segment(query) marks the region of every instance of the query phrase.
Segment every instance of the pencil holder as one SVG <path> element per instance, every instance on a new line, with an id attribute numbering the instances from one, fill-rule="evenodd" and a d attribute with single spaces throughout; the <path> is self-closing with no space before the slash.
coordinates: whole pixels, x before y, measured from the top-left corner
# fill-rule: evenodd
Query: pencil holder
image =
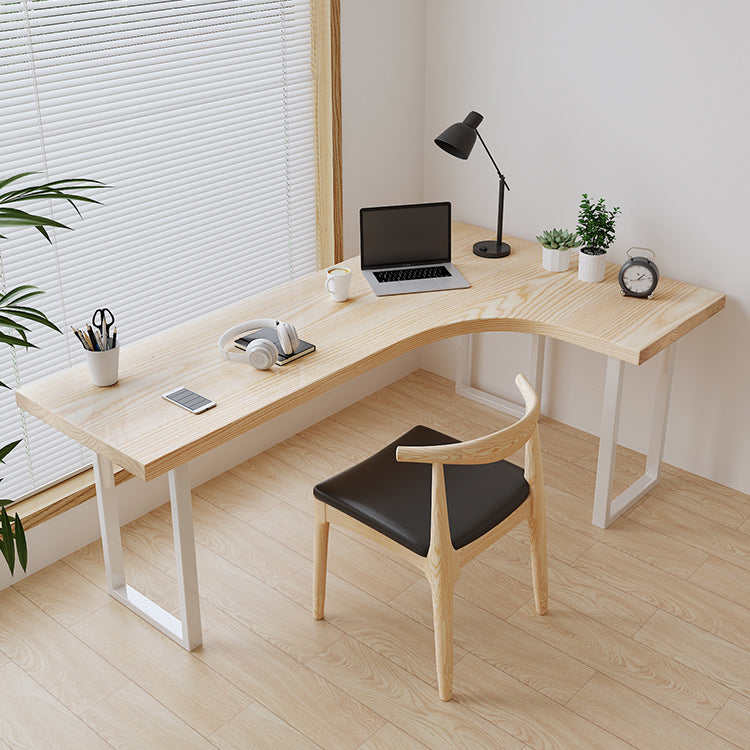
<path id="1" fill-rule="evenodd" d="M 115 348 L 103 351 L 84 351 L 87 362 L 92 383 L 97 386 L 111 386 L 118 382 L 119 356 L 119 345 Z"/>

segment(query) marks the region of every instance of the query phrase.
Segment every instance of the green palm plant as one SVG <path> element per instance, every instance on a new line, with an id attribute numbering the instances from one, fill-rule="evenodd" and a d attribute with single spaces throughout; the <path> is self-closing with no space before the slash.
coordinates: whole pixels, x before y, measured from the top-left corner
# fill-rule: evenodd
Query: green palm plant
<path id="1" fill-rule="evenodd" d="M 26 226 L 33 227 L 41 233 L 47 241 L 51 241 L 48 228 L 70 229 L 66 225 L 53 219 L 30 213 L 17 207 L 20 202 L 63 200 L 70 204 L 80 216 L 77 202 L 101 203 L 80 193 L 85 190 L 107 187 L 98 181 L 86 179 L 66 179 L 20 187 L 20 181 L 35 173 L 23 172 L 0 181 L 0 230 L 4 227 Z M 29 301 L 44 292 L 30 285 L 21 285 L 7 290 L 3 289 L 0 298 L 0 344 L 28 349 L 38 347 L 29 340 L 29 323 L 38 323 L 60 333 L 58 327 L 41 311 L 29 305 Z M 13 501 L 9 499 L 0 499 L 0 549 L 11 573 L 14 573 L 16 558 L 25 572 L 28 559 L 26 538 L 18 512 L 11 521 L 5 506 Z M 4 463 L 6 457 L 22 441 L 16 440 L 0 448 L 0 463 Z M 6 384 L 0 381 L 0 387 L 8 388 Z M 1 234 L 0 239 L 8 239 Z"/>

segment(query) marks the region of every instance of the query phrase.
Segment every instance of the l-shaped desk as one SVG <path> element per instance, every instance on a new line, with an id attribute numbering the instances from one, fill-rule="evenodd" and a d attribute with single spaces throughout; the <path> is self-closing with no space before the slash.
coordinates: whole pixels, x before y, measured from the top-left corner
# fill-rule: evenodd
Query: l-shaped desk
<path id="1" fill-rule="evenodd" d="M 430 342 L 454 336 L 463 336 L 461 368 L 456 382 L 460 393 L 513 411 L 513 407 L 471 387 L 469 350 L 471 334 L 487 331 L 527 332 L 534 337 L 531 380 L 540 391 L 543 368 L 544 337 L 560 339 L 607 356 L 607 364 L 593 520 L 602 529 L 658 482 L 676 341 L 725 306 L 725 294 L 662 278 L 652 300 L 620 297 L 616 266 L 609 264 L 604 283 L 579 282 L 575 270 L 555 274 L 542 269 L 540 245 L 511 237 L 512 255 L 497 261 L 472 255 L 472 244 L 493 235 L 490 231 L 459 223 L 453 223 L 453 261 L 472 285 L 469 289 L 375 298 L 361 274 L 354 272 L 349 301 L 334 303 L 323 290 L 323 270 L 121 349 L 119 383 L 106 389 L 92 386 L 84 364 L 22 387 L 16 394 L 18 406 L 93 450 L 98 506 L 109 593 L 186 648 L 195 649 L 202 641 L 188 461 L 391 359 Z M 180 618 L 175 617 L 126 584 L 112 464 L 147 482 L 168 472 L 180 601 Z M 624 363 L 639 365 L 658 355 L 659 363 L 646 473 L 616 499 L 611 496 Z M 293 364 L 263 372 L 220 358 L 215 345 L 222 332 L 242 321 L 272 317 L 294 323 L 303 338 L 316 344 L 317 352 Z M 217 407 L 195 416 L 165 401 L 160 395 L 181 384 L 215 399 Z"/>

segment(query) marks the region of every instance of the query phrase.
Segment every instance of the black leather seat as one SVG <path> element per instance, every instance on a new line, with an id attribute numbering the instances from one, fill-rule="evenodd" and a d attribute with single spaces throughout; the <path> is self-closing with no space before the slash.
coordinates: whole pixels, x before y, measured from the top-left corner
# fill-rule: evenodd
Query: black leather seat
<path id="1" fill-rule="evenodd" d="M 425 446 L 460 442 L 450 436 L 421 425 L 415 427 L 369 458 L 315 486 L 313 492 L 316 498 L 358 520 L 423 557 L 427 556 L 430 540 L 431 470 L 428 464 L 402 463 L 396 462 L 396 446 L 401 445 Z M 530 493 L 522 468 L 502 460 L 494 463 L 478 465 L 445 465 L 445 476 L 448 516 L 453 548 L 459 549 L 491 530 L 520 506 Z"/>

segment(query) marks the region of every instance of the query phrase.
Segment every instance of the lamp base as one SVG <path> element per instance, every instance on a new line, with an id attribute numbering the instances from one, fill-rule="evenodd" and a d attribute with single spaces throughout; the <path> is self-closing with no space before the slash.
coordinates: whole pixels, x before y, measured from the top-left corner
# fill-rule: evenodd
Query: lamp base
<path id="1" fill-rule="evenodd" d="M 498 244 L 497 241 L 487 240 L 473 244 L 473 251 L 475 255 L 487 258 L 500 258 L 509 256 L 511 251 L 510 245 L 504 242 Z"/>

